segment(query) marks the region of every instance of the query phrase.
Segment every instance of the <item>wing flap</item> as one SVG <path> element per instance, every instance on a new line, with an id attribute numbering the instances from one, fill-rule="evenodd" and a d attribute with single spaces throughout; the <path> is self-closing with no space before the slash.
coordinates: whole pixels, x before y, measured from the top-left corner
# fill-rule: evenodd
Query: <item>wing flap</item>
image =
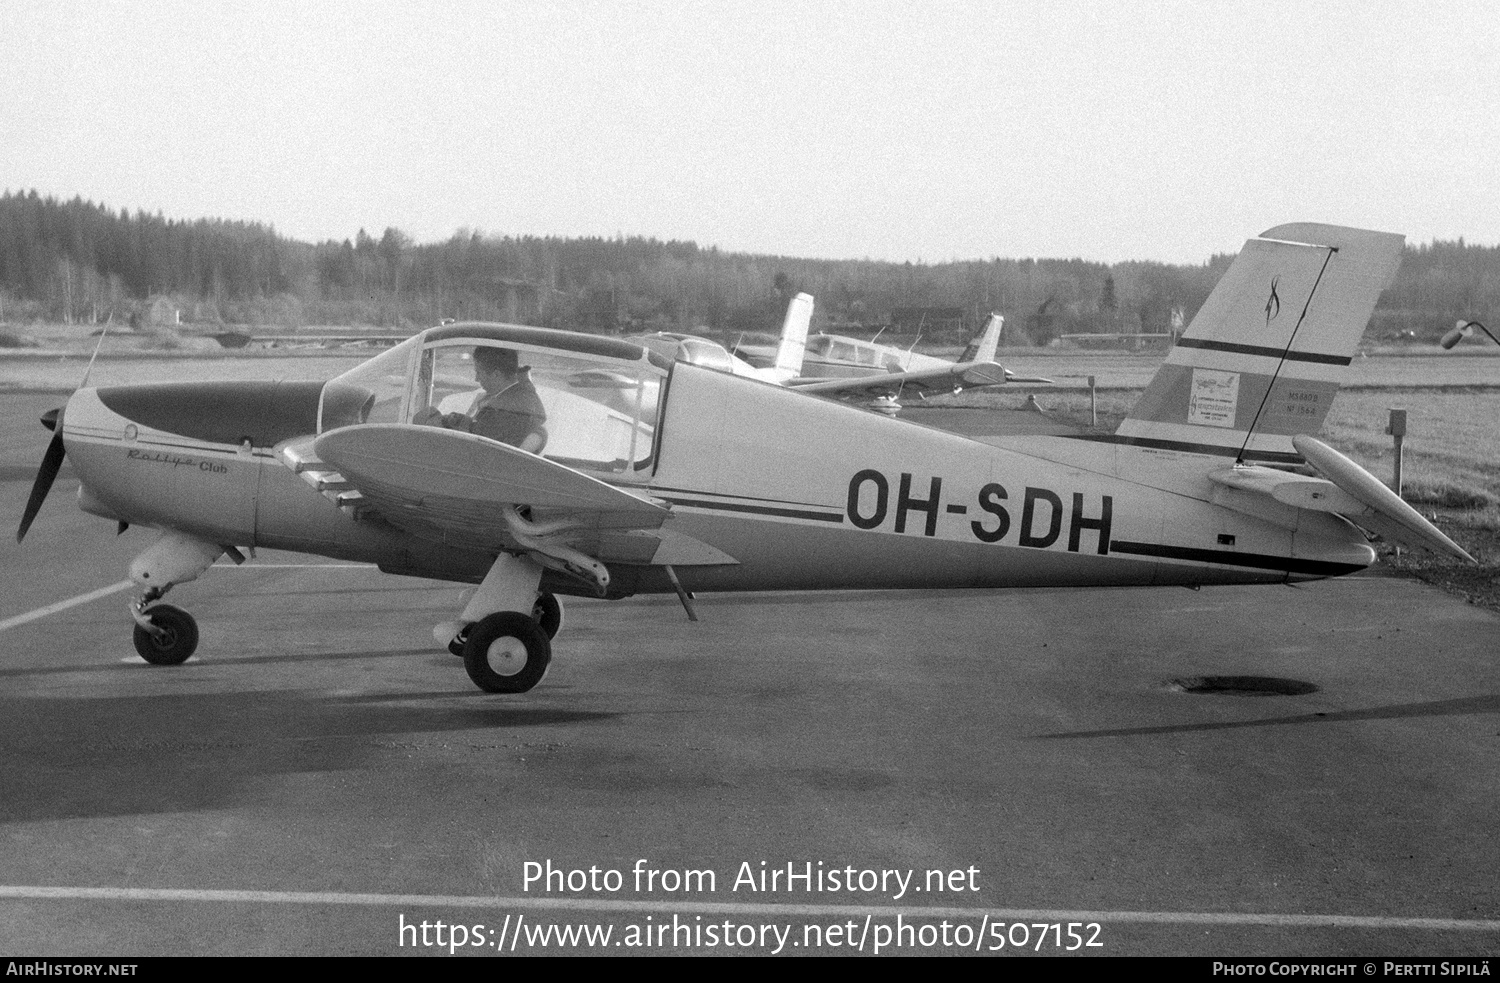
<path id="1" fill-rule="evenodd" d="M 607 562 L 640 565 L 670 565 L 675 567 L 739 565 L 739 560 L 710 545 L 688 535 L 670 529 L 634 530 L 600 536 L 598 556 Z"/>

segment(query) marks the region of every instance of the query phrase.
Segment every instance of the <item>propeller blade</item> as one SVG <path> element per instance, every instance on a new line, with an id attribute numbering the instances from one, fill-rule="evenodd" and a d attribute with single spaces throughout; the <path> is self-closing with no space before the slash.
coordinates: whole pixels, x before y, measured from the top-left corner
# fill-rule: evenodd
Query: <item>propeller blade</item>
<path id="1" fill-rule="evenodd" d="M 21 520 L 17 533 L 17 543 L 21 542 L 37 514 L 51 487 L 62 465 L 65 455 L 62 432 L 59 427 L 50 441 L 38 472 Z"/>

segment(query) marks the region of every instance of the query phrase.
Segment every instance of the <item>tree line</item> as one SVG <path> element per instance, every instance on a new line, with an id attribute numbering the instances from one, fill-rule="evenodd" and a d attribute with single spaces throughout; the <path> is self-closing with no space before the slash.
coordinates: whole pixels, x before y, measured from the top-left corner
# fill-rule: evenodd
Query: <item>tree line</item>
<path id="1" fill-rule="evenodd" d="M 287 239 L 268 224 L 217 219 L 178 220 L 140 211 L 116 210 L 78 198 L 64 201 L 32 191 L 0 194 L 0 322 L 148 322 L 167 309 L 184 322 L 205 325 L 367 325 L 415 329 L 447 318 L 510 321 L 603 333 L 650 330 L 704 331 L 721 337 L 776 329 L 789 296 L 803 290 L 817 297 L 815 328 L 868 332 L 892 325 L 936 343 L 961 343 L 993 309 L 1007 315 L 1006 342 L 1043 344 L 1068 333 L 1165 333 L 1188 322 L 1234 257 L 1220 254 L 1200 265 L 1021 258 L 925 263 L 808 259 L 729 252 L 688 242 L 639 237 L 496 236 L 462 229 L 444 242 L 418 244 L 397 228 L 313 244 Z M 1500 299 L 1500 247 L 1470 246 L 1461 240 L 1408 246 L 1398 277 L 1381 299 L 1368 333 L 1375 338 L 1437 337 L 1459 317 L 1486 317 Z M 924 326 L 922 311 L 936 315 Z"/>

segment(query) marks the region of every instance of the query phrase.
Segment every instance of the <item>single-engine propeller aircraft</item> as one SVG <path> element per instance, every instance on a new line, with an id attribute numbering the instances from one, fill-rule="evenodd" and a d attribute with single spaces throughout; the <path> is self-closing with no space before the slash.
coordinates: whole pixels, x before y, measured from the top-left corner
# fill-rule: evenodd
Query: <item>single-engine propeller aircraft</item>
<path id="1" fill-rule="evenodd" d="M 129 567 L 143 594 L 132 605 L 137 650 L 151 663 L 181 663 L 195 651 L 195 620 L 160 600 L 173 586 L 199 577 L 221 556 L 259 545 L 372 563 L 389 572 L 479 584 L 462 613 L 433 630 L 487 692 L 525 692 L 543 678 L 563 616 L 556 594 L 610 597 L 675 592 L 693 616 L 692 591 L 1283 583 L 1347 574 L 1370 566 L 1376 554 L 1358 527 L 1467 560 L 1467 554 L 1365 470 L 1315 438 L 1378 296 L 1400 263 L 1402 236 L 1321 225 L 1280 225 L 1247 243 L 1115 435 L 968 438 L 662 356 L 618 339 L 507 325 L 460 323 L 431 328 L 325 384 L 292 382 L 137 385 L 79 389 L 61 411 L 17 536 L 30 526 L 65 455 L 78 473 L 81 508 L 116 522 L 157 526 L 163 532 Z"/>
<path id="2" fill-rule="evenodd" d="M 715 341 L 695 335 L 671 332 L 662 332 L 625 338 L 668 358 L 781 385 L 787 384 L 801 373 L 804 351 L 814 303 L 813 297 L 806 293 L 797 293 L 789 303 L 778 345 L 773 349 L 774 357 L 769 365 L 757 367 L 735 355 Z"/>
<path id="3" fill-rule="evenodd" d="M 911 351 L 838 335 L 814 335 L 807 339 L 807 353 L 802 359 L 802 372 L 788 384 L 809 393 L 843 399 L 855 396 L 878 396 L 890 399 L 899 396 L 927 396 L 1007 383 L 1050 383 L 1050 378 L 1022 378 L 995 361 L 1006 319 L 998 314 L 992 314 L 956 362 Z M 763 348 L 744 347 L 745 355 L 763 359 Z"/>
<path id="4" fill-rule="evenodd" d="M 859 339 L 821 333 L 808 339 L 800 373 L 786 384 L 806 392 L 844 399 L 875 398 L 874 407 L 890 414 L 900 410 L 899 398 L 910 396 L 924 397 L 1007 383 L 1051 383 L 1051 378 L 1019 377 L 995 361 L 1004 319 L 999 313 L 991 313 L 982 332 L 973 339 L 956 362 Z M 764 348 L 747 346 L 741 350 L 758 360 L 764 358 Z"/>

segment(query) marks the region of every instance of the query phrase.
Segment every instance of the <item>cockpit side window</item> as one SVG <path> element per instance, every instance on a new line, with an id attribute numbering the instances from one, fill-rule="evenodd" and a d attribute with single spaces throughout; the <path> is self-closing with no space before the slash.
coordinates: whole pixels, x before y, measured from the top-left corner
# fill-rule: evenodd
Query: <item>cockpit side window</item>
<path id="1" fill-rule="evenodd" d="M 659 402 L 665 373 L 645 360 L 633 362 L 478 339 L 446 339 L 424 349 L 413 374 L 410 422 L 459 429 L 521 448 L 575 468 L 630 475 L 652 458 Z"/>

